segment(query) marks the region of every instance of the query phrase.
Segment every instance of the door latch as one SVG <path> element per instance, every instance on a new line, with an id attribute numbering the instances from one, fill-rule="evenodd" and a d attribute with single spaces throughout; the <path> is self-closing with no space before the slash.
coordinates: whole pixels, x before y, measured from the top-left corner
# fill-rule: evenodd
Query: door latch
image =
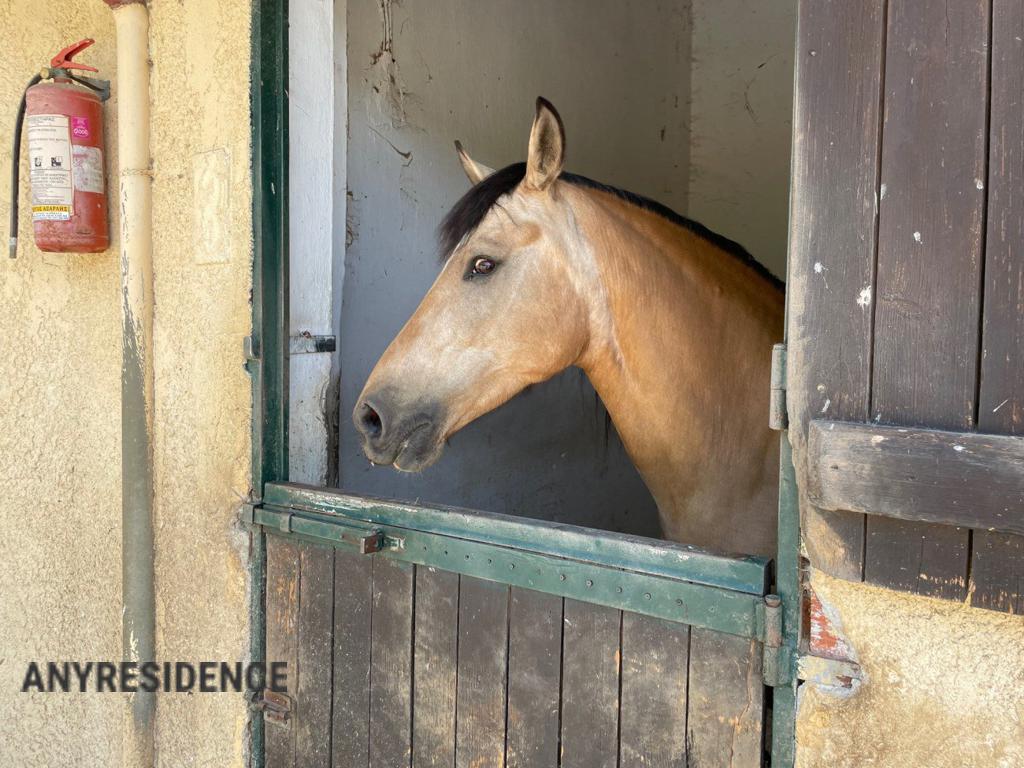
<path id="1" fill-rule="evenodd" d="M 266 720 L 280 724 L 287 724 L 291 717 L 292 711 L 292 700 L 287 694 L 263 689 L 254 694 L 251 705 L 254 710 L 262 712 Z"/>
<path id="2" fill-rule="evenodd" d="M 382 531 L 376 530 L 364 534 L 356 533 L 344 533 L 341 538 L 343 542 L 355 546 L 360 554 L 371 554 L 380 551 L 386 547 L 385 535 Z"/>
<path id="3" fill-rule="evenodd" d="M 786 393 L 786 380 L 787 348 L 784 343 L 774 344 L 772 351 L 770 387 L 769 422 L 770 429 L 780 431 L 788 428 L 788 419 Z"/>

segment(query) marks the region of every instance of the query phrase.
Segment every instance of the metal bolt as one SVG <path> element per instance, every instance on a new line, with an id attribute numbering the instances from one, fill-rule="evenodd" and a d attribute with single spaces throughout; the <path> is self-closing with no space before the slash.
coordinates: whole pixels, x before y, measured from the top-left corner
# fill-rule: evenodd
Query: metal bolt
<path id="1" fill-rule="evenodd" d="M 593 585 L 593 581 L 589 579 L 587 579 L 586 582 L 587 587 L 592 587 Z"/>
<path id="2" fill-rule="evenodd" d="M 510 563 L 509 565 L 509 569 L 512 570 L 516 569 L 515 568 L 515 564 L 514 563 Z"/>
<path id="3" fill-rule="evenodd" d="M 650 600 L 652 597 L 651 593 L 646 593 L 645 592 L 644 597 L 646 600 Z"/>
<path id="4" fill-rule="evenodd" d="M 621 593 L 620 594 L 623 592 L 623 588 L 620 586 L 619 585 L 616 589 L 617 593 Z"/>
<path id="5" fill-rule="evenodd" d="M 559 577 L 560 581 L 565 581 L 566 579 L 567 578 L 565 574 L 560 574 Z"/>

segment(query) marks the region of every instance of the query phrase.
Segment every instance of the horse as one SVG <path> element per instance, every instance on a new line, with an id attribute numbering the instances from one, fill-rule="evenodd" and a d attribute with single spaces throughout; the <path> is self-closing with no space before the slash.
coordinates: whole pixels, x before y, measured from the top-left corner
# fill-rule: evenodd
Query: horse
<path id="1" fill-rule="evenodd" d="M 524 390 L 572 366 L 582 369 L 603 401 L 628 454 L 655 499 L 664 538 L 711 550 L 770 555 L 775 552 L 779 443 L 768 427 L 771 346 L 782 337 L 784 287 L 739 245 L 649 199 L 563 171 L 566 141 L 562 119 L 548 100 L 538 98 L 525 161 L 497 171 L 473 160 L 457 140 L 454 147 L 472 186 L 443 219 L 439 230 L 443 267 L 421 303 L 378 360 L 352 411 L 365 455 L 376 464 L 416 473 L 435 463 L 451 435 Z"/>

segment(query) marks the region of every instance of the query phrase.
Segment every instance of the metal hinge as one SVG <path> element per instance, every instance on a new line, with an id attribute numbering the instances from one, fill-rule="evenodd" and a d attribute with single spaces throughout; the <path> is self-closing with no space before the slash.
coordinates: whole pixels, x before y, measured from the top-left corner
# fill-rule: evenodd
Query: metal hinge
<path id="1" fill-rule="evenodd" d="M 782 615 L 782 600 L 779 595 L 769 594 L 764 597 L 764 622 L 762 672 L 765 685 L 772 687 L 776 687 L 787 684 L 790 678 L 790 655 L 787 648 L 783 648 Z"/>
<path id="2" fill-rule="evenodd" d="M 291 697 L 284 693 L 263 689 L 254 693 L 249 705 L 253 710 L 263 712 L 265 720 L 280 724 L 287 724 L 291 717 L 293 707 Z"/>
<path id="3" fill-rule="evenodd" d="M 785 343 L 774 344 L 772 351 L 770 388 L 769 425 L 771 429 L 779 431 L 788 429 L 788 421 L 786 395 L 786 379 L 787 349 Z"/>
<path id="4" fill-rule="evenodd" d="M 260 358 L 260 348 L 259 337 L 250 335 L 243 338 L 243 345 L 244 367 L 249 374 L 253 374 L 259 364 Z"/>

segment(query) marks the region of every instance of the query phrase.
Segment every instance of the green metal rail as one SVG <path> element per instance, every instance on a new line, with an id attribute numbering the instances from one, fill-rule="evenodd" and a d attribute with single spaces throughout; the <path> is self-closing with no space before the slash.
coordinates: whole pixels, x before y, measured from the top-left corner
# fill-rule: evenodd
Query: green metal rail
<path id="1" fill-rule="evenodd" d="M 374 524 L 416 529 L 444 535 L 471 539 L 615 567 L 628 567 L 658 575 L 761 596 L 770 586 L 770 558 L 716 553 L 687 545 L 551 522 L 448 506 L 411 504 L 356 495 L 298 484 L 268 483 L 264 493 L 264 502 L 269 505 L 341 516 Z"/>
<path id="2" fill-rule="evenodd" d="M 753 557 L 731 558 L 680 545 L 600 532 L 588 529 L 460 509 L 420 507 L 294 485 L 270 484 L 266 489 L 263 506 L 251 510 L 251 522 L 270 532 L 343 548 L 357 548 L 383 556 L 485 579 L 759 640 L 765 638 L 766 606 L 764 597 L 770 572 L 770 560 Z"/>

